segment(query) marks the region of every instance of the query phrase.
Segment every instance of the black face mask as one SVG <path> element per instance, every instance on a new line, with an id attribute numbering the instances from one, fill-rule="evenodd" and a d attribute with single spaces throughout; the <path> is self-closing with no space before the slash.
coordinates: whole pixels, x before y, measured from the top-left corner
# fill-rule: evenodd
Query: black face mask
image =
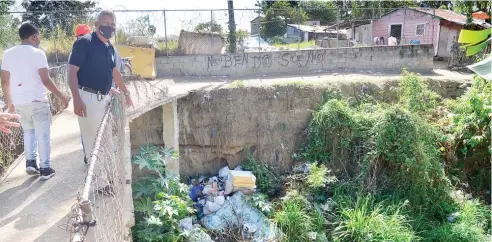
<path id="1" fill-rule="evenodd" d="M 110 39 L 115 31 L 116 30 L 112 27 L 108 26 L 100 25 L 98 29 L 98 30 L 104 38 L 109 39 Z"/>

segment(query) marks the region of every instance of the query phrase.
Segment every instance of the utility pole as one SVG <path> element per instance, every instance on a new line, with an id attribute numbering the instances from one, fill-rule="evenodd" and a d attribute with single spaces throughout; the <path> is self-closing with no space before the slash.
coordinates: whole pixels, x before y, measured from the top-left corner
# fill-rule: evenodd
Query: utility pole
<path id="1" fill-rule="evenodd" d="M 236 53 L 237 48 L 236 43 L 236 28 L 234 15 L 234 11 L 233 0 L 228 0 L 228 5 L 229 25 L 229 52 L 232 53 Z"/>

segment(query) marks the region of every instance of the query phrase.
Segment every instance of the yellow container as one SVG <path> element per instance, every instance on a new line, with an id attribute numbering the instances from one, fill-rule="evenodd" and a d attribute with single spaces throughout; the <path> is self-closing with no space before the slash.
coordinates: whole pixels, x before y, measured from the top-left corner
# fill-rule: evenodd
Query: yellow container
<path id="1" fill-rule="evenodd" d="M 123 45 L 115 45 L 115 47 L 119 53 L 121 58 L 132 57 L 132 73 L 140 76 L 146 79 L 153 79 L 156 77 L 155 66 L 155 49 L 149 48 L 145 48 L 135 47 Z"/>

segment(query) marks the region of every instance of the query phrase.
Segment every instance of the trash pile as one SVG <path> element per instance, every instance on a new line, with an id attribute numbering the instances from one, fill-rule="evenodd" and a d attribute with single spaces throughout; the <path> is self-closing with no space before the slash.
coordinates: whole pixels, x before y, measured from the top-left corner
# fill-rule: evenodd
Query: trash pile
<path id="1" fill-rule="evenodd" d="M 247 200 L 247 196 L 254 194 L 256 187 L 256 178 L 251 171 L 243 171 L 240 166 L 233 170 L 226 166 L 219 170 L 218 176 L 214 176 L 206 179 L 205 175 L 191 181 L 191 189 L 189 195 L 191 200 L 195 202 L 195 208 L 197 211 L 197 217 L 201 223 L 207 230 L 224 231 L 233 227 L 240 228 L 243 232 L 244 238 L 255 242 L 272 241 L 279 241 L 282 235 L 279 229 L 269 221 L 265 215 L 251 205 Z M 191 217 L 180 220 L 180 228 L 187 234 L 191 234 L 187 237 L 190 242 L 207 242 L 212 241 L 210 237 L 206 237 L 199 228 L 199 224 L 193 225 L 193 220 Z M 200 237 L 200 239 L 192 239 L 192 237 Z M 201 236 L 190 236 L 192 234 Z"/>

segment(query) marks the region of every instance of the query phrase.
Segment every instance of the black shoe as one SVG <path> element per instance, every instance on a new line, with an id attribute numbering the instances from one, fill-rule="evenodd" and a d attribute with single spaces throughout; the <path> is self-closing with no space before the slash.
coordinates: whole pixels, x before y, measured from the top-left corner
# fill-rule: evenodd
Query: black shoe
<path id="1" fill-rule="evenodd" d="M 87 164 L 88 164 L 88 160 L 87 157 L 84 157 L 84 163 Z"/>
<path id="2" fill-rule="evenodd" d="M 26 173 L 29 175 L 38 175 L 40 173 L 39 170 L 38 166 L 36 162 L 36 160 L 27 160 L 26 163 Z"/>
<path id="3" fill-rule="evenodd" d="M 50 168 L 41 168 L 40 171 L 40 180 L 47 180 L 54 176 L 56 174 L 54 169 Z"/>

